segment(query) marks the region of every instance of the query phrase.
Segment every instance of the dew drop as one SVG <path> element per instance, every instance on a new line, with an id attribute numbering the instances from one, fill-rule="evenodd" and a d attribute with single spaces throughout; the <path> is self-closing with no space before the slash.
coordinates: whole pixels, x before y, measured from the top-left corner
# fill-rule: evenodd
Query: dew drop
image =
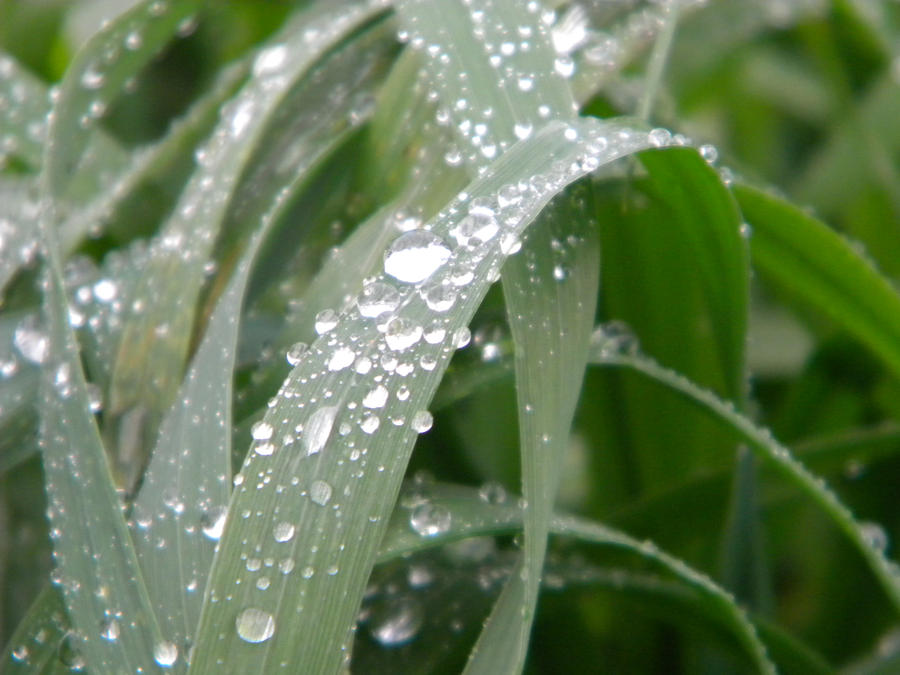
<path id="1" fill-rule="evenodd" d="M 403 282 L 410 283 L 418 283 L 427 279 L 449 259 L 451 252 L 444 240 L 430 232 L 422 230 L 414 230 L 400 235 L 386 250 L 384 258 L 384 269 L 387 274 Z"/>
<path id="2" fill-rule="evenodd" d="M 303 356 L 308 349 L 308 345 L 303 342 L 297 342 L 286 352 L 286 359 L 289 365 L 293 367 L 298 365 L 302 359 Z"/>
<path id="3" fill-rule="evenodd" d="M 416 344 L 422 338 L 423 330 L 421 326 L 407 319 L 399 317 L 395 317 L 388 324 L 385 334 L 385 340 L 389 348 L 395 351 L 402 351 Z"/>
<path id="4" fill-rule="evenodd" d="M 288 50 L 285 44 L 278 44 L 267 48 L 260 52 L 254 61 L 253 68 L 254 75 L 259 76 L 267 75 L 278 71 L 285 64 L 288 54 Z"/>
<path id="5" fill-rule="evenodd" d="M 324 447 L 330 435 L 335 419 L 338 410 L 338 406 L 324 406 L 315 411 L 307 421 L 303 440 L 307 455 L 313 455 L 319 453 Z"/>
<path id="6" fill-rule="evenodd" d="M 424 433 L 431 429 L 433 422 L 433 416 L 428 410 L 421 410 L 414 415 L 411 421 L 411 428 L 418 433 Z"/>
<path id="7" fill-rule="evenodd" d="M 110 618 L 102 623 L 100 635 L 103 639 L 114 643 L 118 638 L 120 634 L 120 627 L 116 619 Z"/>
<path id="8" fill-rule="evenodd" d="M 167 641 L 158 642 L 154 647 L 154 659 L 159 666 L 163 668 L 169 668 L 174 665 L 178 657 L 178 651 L 177 647 L 174 643 Z"/>
<path id="9" fill-rule="evenodd" d="M 428 285 L 422 289 L 422 295 L 429 309 L 433 311 L 442 313 L 447 311 L 452 308 L 456 301 L 457 297 L 457 290 L 449 284 L 442 282 L 437 282 Z"/>
<path id="10" fill-rule="evenodd" d="M 29 361 L 36 364 L 41 364 L 45 362 L 49 355 L 50 342 L 48 336 L 36 328 L 36 321 L 30 317 L 22 321 L 17 327 L 15 331 L 13 340 L 16 347 L 23 357 Z"/>
<path id="11" fill-rule="evenodd" d="M 400 303 L 401 299 L 399 292 L 391 285 L 381 282 L 373 282 L 365 285 L 357 300 L 357 305 L 361 315 L 368 318 L 374 318 L 395 310 Z"/>
<path id="12" fill-rule="evenodd" d="M 712 164 L 717 160 L 718 156 L 718 150 L 714 145 L 710 144 L 704 144 L 699 147 L 699 152 L 701 156 L 707 163 Z"/>
<path id="13" fill-rule="evenodd" d="M 343 346 L 336 349 L 332 354 L 327 365 L 329 371 L 340 371 L 350 366 L 356 357 L 354 350 L 346 346 Z"/>
<path id="14" fill-rule="evenodd" d="M 274 527 L 273 534 L 275 541 L 282 543 L 290 541 L 294 537 L 295 531 L 295 527 L 292 523 L 285 521 L 279 523 Z"/>
<path id="15" fill-rule="evenodd" d="M 498 505 L 506 502 L 507 494 L 505 488 L 499 482 L 493 481 L 488 481 L 482 485 L 479 491 L 479 498 L 486 503 L 493 505 Z"/>
<path id="16" fill-rule="evenodd" d="M 377 385 L 376 387 L 369 391 L 363 399 L 362 403 L 365 407 L 373 409 L 381 408 L 385 405 L 389 393 L 387 388 L 383 385 Z"/>
<path id="17" fill-rule="evenodd" d="M 493 238 L 499 230 L 499 224 L 492 209 L 482 205 L 473 205 L 467 214 L 451 232 L 459 245 L 464 246 L 486 242 Z"/>
<path id="18" fill-rule="evenodd" d="M 331 498 L 332 494 L 332 488 L 330 484 L 321 480 L 316 480 L 311 485 L 309 491 L 310 499 L 315 503 L 322 506 L 327 505 Z"/>
<path id="19" fill-rule="evenodd" d="M 417 635 L 424 621 L 424 612 L 421 604 L 410 598 L 402 598 L 392 604 L 373 618 L 369 630 L 374 639 L 386 647 L 395 647 L 407 643 Z"/>
<path id="20" fill-rule="evenodd" d="M 226 522 L 227 516 L 227 507 L 223 506 L 217 506 L 202 513 L 200 521 L 202 533 L 209 539 L 217 542 L 222 536 Z"/>
<path id="21" fill-rule="evenodd" d="M 250 643 L 260 643 L 269 640 L 273 635 L 275 631 L 275 621 L 272 615 L 260 609 L 254 608 L 247 608 L 240 613 L 236 620 L 236 629 L 239 637 L 243 640 Z"/>
<path id="22" fill-rule="evenodd" d="M 413 530 L 421 536 L 426 537 L 436 536 L 445 533 L 450 529 L 452 521 L 451 513 L 444 507 L 427 502 L 415 506 L 410 515 L 410 525 Z"/>
<path id="23" fill-rule="evenodd" d="M 362 431 L 367 434 L 371 434 L 375 432 L 380 425 L 380 419 L 378 416 L 371 413 L 366 413 L 361 420 L 359 425 Z"/>
<path id="24" fill-rule="evenodd" d="M 267 422 L 260 420 L 253 424 L 251 428 L 251 435 L 254 440 L 261 441 L 265 441 L 271 439 L 273 432 L 273 427 Z"/>
<path id="25" fill-rule="evenodd" d="M 338 315 L 333 309 L 326 309 L 319 312 L 316 316 L 314 326 L 315 330 L 318 335 L 323 335 L 335 328 L 338 322 Z"/>

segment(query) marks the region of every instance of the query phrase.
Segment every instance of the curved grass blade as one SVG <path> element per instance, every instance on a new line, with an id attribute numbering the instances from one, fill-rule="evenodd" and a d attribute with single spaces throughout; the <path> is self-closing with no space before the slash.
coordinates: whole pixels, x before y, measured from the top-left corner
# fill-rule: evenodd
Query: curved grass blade
<path id="1" fill-rule="evenodd" d="M 203 0 L 145 0 L 138 5 L 121 14 L 90 39 L 77 55 L 60 86 L 59 98 L 53 110 L 44 157 L 44 168 L 50 193 L 57 198 L 63 197 L 76 172 L 93 126 L 116 96 L 122 92 L 126 81 L 135 75 L 168 44 L 182 22 L 191 18 L 203 6 Z"/>
<path id="2" fill-rule="evenodd" d="M 754 264 L 765 278 L 799 301 L 826 316 L 867 347 L 884 362 L 894 375 L 900 377 L 900 295 L 888 280 L 878 272 L 873 263 L 858 252 L 836 232 L 785 201 L 745 185 L 736 185 L 733 190 L 746 219 L 753 227 L 751 250 Z"/>
<path id="3" fill-rule="evenodd" d="M 17 627 L 4 651 L 3 660 L 0 664 L 0 671 L 7 673 L 43 673 L 51 671 L 53 664 L 60 660 L 60 648 L 69 631 L 69 627 L 65 605 L 58 588 L 48 586 L 41 592 Z"/>
<path id="4" fill-rule="evenodd" d="M 415 437 L 431 424 L 425 409 L 455 348 L 467 342 L 466 325 L 522 232 L 559 190 L 594 168 L 647 146 L 647 135 L 619 124 L 582 120 L 571 125 L 553 123 L 509 151 L 422 230 L 402 234 L 387 251 L 385 269 L 359 299 L 357 308 L 338 315 L 319 315 L 319 337 L 282 386 L 255 435 L 256 439 L 239 476 L 205 601 L 192 670 L 202 673 L 223 661 L 238 669 L 299 662 L 312 673 L 338 670 L 381 536 L 397 495 Z M 450 248 L 447 242 L 473 203 L 493 202 L 501 187 L 522 182 L 519 202 L 495 206 L 492 237 L 484 244 Z M 281 566 L 278 572 L 256 562 L 267 560 Z M 372 293 L 379 303 L 367 302 Z"/>
<path id="5" fill-rule="evenodd" d="M 92 673 L 112 673 L 154 668 L 154 650 L 163 642 L 141 574 L 100 436 L 91 410 L 87 388 L 69 318 L 56 243 L 47 220 L 41 220 L 40 227 L 47 258 L 47 282 L 45 287 L 46 357 L 43 364 L 39 402 L 41 442 L 57 583 L 62 590 L 70 618 L 77 633 L 72 633 L 73 648 L 80 652 Z"/>
<path id="6" fill-rule="evenodd" d="M 519 672 L 524 663 L 542 572 L 549 520 L 558 485 L 557 468 L 564 453 L 586 359 L 598 281 L 598 254 L 595 229 L 583 217 L 583 204 L 566 202 L 547 211 L 530 231 L 522 254 L 509 262 L 503 272 L 503 286 L 515 345 L 523 492 L 531 507 L 526 512 L 524 557 L 504 589 L 470 658 L 466 672 Z M 518 138 L 526 138 L 545 118 L 568 119 L 578 109 L 563 75 L 571 61 L 556 59 L 544 26 L 535 15 L 537 7 L 506 0 L 436 3 L 411 0 L 398 5 L 414 44 L 427 44 L 426 68 L 439 89 L 444 106 L 459 123 L 455 126 L 460 142 L 466 146 L 469 166 L 480 170 L 498 149 L 501 153 Z"/>
<path id="7" fill-rule="evenodd" d="M 470 537 L 508 533 L 522 528 L 525 515 L 512 498 L 503 498 L 482 496 L 472 489 L 448 485 L 433 485 L 421 497 L 421 501 L 448 514 L 451 525 L 443 532 L 428 538 L 421 537 L 411 525 L 413 516 L 408 509 L 398 508 L 394 513 L 379 550 L 379 561 L 387 561 L 451 541 Z M 572 537 L 580 541 L 623 549 L 667 571 L 701 597 L 706 609 L 729 627 L 760 672 L 773 674 L 775 670 L 753 625 L 731 595 L 706 576 L 659 549 L 650 542 L 640 542 L 617 530 L 573 516 L 555 515 L 550 519 L 550 531 L 555 534 Z"/>
<path id="8" fill-rule="evenodd" d="M 0 137 L 2 141 L 0 153 L 0 166 L 10 157 L 15 157 L 32 169 L 37 169 L 41 166 L 46 135 L 46 122 L 50 109 L 50 102 L 46 86 L 17 62 L 11 55 L 0 53 L 0 112 Z"/>
<path id="9" fill-rule="evenodd" d="M 28 178 L 16 178 L 4 176 L 0 181 L 0 298 L 8 284 L 22 266 L 33 262 L 37 253 L 37 241 L 33 224 L 39 215 L 38 194 L 38 187 L 35 180 Z"/>
<path id="10" fill-rule="evenodd" d="M 242 172 L 264 136 L 268 124 L 274 121 L 279 105 L 318 59 L 371 19 L 381 7 L 372 3 L 319 3 L 295 18 L 269 46 L 258 54 L 254 67 L 255 75 L 223 111 L 221 120 L 205 145 L 198 152 L 201 158 L 172 215 L 155 241 L 150 260 L 133 298 L 132 306 L 137 308 L 126 320 L 115 361 L 110 399 L 113 411 L 121 411 L 142 402 L 152 410 L 164 409 L 178 384 L 191 333 L 194 309 L 205 275 L 204 270 Z M 291 146 L 295 155 L 285 158 L 285 170 L 301 173 L 319 158 L 321 147 L 306 148 L 301 137 Z"/>
<path id="11" fill-rule="evenodd" d="M 623 352 L 608 340 L 601 329 L 596 335 L 597 339 L 590 362 L 605 366 L 622 366 L 630 368 L 673 390 L 722 420 L 743 436 L 754 450 L 792 484 L 797 486 L 827 514 L 864 558 L 895 608 L 900 612 L 900 569 L 896 563 L 887 559 L 883 551 L 875 546 L 865 534 L 849 510 L 825 484 L 823 480 L 810 473 L 786 448 L 776 441 L 769 430 L 758 426 L 734 408 L 733 403 L 723 400 L 709 390 L 703 389 L 681 375 L 660 365 L 648 357 Z"/>
<path id="12" fill-rule="evenodd" d="M 163 634 L 169 642 L 185 647 L 192 643 L 215 546 L 221 534 L 231 490 L 231 417 L 232 381 L 241 307 L 252 264 L 273 219 L 269 218 L 252 239 L 209 321 L 204 338 L 199 347 L 172 408 L 163 421 L 158 440 L 132 511 L 135 547 Z"/>

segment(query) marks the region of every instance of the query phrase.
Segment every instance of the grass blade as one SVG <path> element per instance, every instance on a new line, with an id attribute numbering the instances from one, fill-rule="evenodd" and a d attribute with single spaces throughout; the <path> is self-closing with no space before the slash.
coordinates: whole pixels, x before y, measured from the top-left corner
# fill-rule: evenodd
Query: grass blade
<path id="1" fill-rule="evenodd" d="M 514 499 L 508 497 L 499 504 L 488 503 L 474 489 L 448 485 L 435 485 L 428 488 L 427 496 L 423 496 L 432 507 L 439 508 L 450 514 L 451 527 L 441 534 L 428 538 L 421 537 L 411 526 L 411 515 L 408 509 L 396 509 L 379 551 L 379 560 L 387 561 L 454 540 L 485 535 L 504 534 L 522 528 L 525 516 Z M 708 610 L 719 617 L 719 621 L 727 625 L 756 664 L 760 672 L 771 673 L 775 671 L 752 624 L 731 595 L 706 576 L 662 551 L 649 542 L 640 542 L 617 530 L 573 516 L 555 515 L 550 520 L 550 532 L 583 541 L 626 550 L 668 572 L 703 598 Z"/>
<path id="2" fill-rule="evenodd" d="M 733 190 L 745 217 L 753 228 L 751 247 L 754 264 L 765 278 L 797 300 L 829 318 L 871 350 L 896 376 L 900 377 L 900 296 L 890 282 L 880 274 L 873 264 L 838 234 L 822 223 L 782 200 L 745 185 L 737 185 Z"/>
<path id="3" fill-rule="evenodd" d="M 154 668 L 154 649 L 162 643 L 159 628 L 145 587 L 104 450 L 93 415 L 75 340 L 71 329 L 55 240 L 48 223 L 40 222 L 47 255 L 47 282 L 45 291 L 46 357 L 42 373 L 40 399 L 40 435 L 57 578 L 75 631 L 72 638 L 92 672 L 101 673 Z"/>
<path id="4" fill-rule="evenodd" d="M 18 626 L 4 652 L 2 667 L 3 673 L 41 673 L 48 672 L 54 662 L 59 660 L 59 649 L 69 630 L 66 609 L 59 590 L 48 586 L 42 591 Z"/>
<path id="5" fill-rule="evenodd" d="M 46 86 L 8 54 L 0 53 L 0 109 L 3 113 L 0 117 L 0 136 L 3 140 L 3 147 L 0 151 L 0 165 L 4 164 L 9 157 L 15 157 L 34 170 L 41 166 L 46 135 L 46 122 L 51 107 Z"/>
<path id="6" fill-rule="evenodd" d="M 202 0 L 146 0 L 118 16 L 89 40 L 68 70 L 60 88 L 59 98 L 54 107 L 45 153 L 44 164 L 50 193 L 58 198 L 63 196 L 76 171 L 94 124 L 108 106 L 122 91 L 126 81 L 137 74 L 149 61 L 161 51 L 176 33 L 181 23 L 194 15 L 202 7 Z"/>
<path id="7" fill-rule="evenodd" d="M 465 328 L 514 241 L 561 188 L 595 167 L 647 146 L 647 136 L 617 124 L 583 120 L 575 127 L 554 123 L 503 155 L 488 172 L 426 226 L 426 231 L 405 234 L 396 247 L 411 239 L 411 249 L 422 234 L 430 243 L 418 255 L 433 256 L 434 267 L 421 268 L 388 255 L 385 272 L 372 279 L 390 296 L 393 315 L 380 333 L 376 322 L 353 309 L 336 318 L 320 317 L 320 335 L 283 385 L 266 414 L 231 501 L 225 531 L 214 564 L 199 631 L 194 672 L 202 672 L 223 661 L 238 669 L 301 661 L 312 673 L 338 670 L 382 533 L 390 515 L 416 434 L 429 426 L 425 409 L 455 348 L 465 342 Z M 474 199 L 493 200 L 501 187 L 523 181 L 521 201 L 498 210 L 496 235 L 479 247 L 449 250 L 446 243 Z M 284 564 L 285 574 L 257 567 L 255 561 L 270 559 Z M 561 173 L 547 173 L 556 160 L 565 168 Z M 292 538 L 275 537 L 275 529 L 292 531 Z M 447 297 L 456 298 L 450 309 L 443 305 Z M 426 305 L 424 294 L 438 310 Z"/>
<path id="8" fill-rule="evenodd" d="M 260 52 L 255 63 L 256 76 L 245 85 L 237 97 L 223 111 L 222 118 L 208 142 L 198 151 L 202 159 L 154 245 L 150 260 L 131 304 L 139 309 L 127 317 L 115 362 L 110 399 L 113 411 L 121 411 L 142 402 L 152 410 L 164 409 L 179 382 L 193 324 L 193 311 L 205 277 L 204 270 L 238 181 L 284 98 L 321 56 L 370 19 L 379 8 L 364 4 L 316 4 L 293 20 L 268 48 Z M 318 155 L 307 148 L 288 165 L 301 174 Z M 294 147 L 304 150 L 302 143 Z"/>
<path id="9" fill-rule="evenodd" d="M 823 480 L 814 476 L 795 458 L 787 448 L 778 443 L 767 429 L 758 426 L 734 408 L 733 403 L 723 400 L 711 391 L 702 388 L 675 372 L 661 366 L 649 358 L 621 352 L 607 338 L 601 330 L 596 334 L 597 339 L 591 361 L 598 365 L 611 365 L 628 367 L 675 391 L 720 419 L 742 435 L 756 452 L 823 509 L 859 552 L 867 563 L 896 609 L 900 612 L 900 576 L 897 564 L 888 560 L 882 550 L 873 545 L 847 508 L 825 484 Z"/>
<path id="10" fill-rule="evenodd" d="M 271 222 L 271 218 L 251 241 L 215 310 L 174 405 L 162 423 L 158 440 L 132 511 L 136 550 L 160 623 L 161 630 L 170 643 L 185 647 L 192 643 L 199 619 L 202 598 L 216 543 L 221 534 L 231 489 L 231 421 L 232 379 L 242 302 L 253 261 Z"/>

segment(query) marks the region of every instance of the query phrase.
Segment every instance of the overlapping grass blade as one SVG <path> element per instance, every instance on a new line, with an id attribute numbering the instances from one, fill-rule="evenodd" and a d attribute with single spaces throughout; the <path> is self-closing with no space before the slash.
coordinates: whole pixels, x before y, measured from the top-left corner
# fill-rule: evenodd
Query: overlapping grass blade
<path id="1" fill-rule="evenodd" d="M 50 102 L 46 86 L 36 77 L 30 73 L 9 54 L 0 53 L 0 110 L 4 111 L 0 118 L 0 137 L 3 147 L 0 158 L 15 157 L 33 170 L 41 167 L 46 131 L 46 122 L 50 108 Z"/>
<path id="2" fill-rule="evenodd" d="M 231 488 L 231 420 L 232 378 L 242 301 L 255 255 L 271 223 L 271 218 L 253 237 L 210 319 L 206 332 L 173 406 L 162 423 L 158 440 L 132 510 L 135 547 L 163 634 L 175 645 L 191 645 L 199 618 L 202 599 L 216 543 L 221 535 Z"/>
<path id="3" fill-rule="evenodd" d="M 895 376 L 900 376 L 900 295 L 888 280 L 882 276 L 872 263 L 838 234 L 819 221 L 781 199 L 744 185 L 732 188 L 745 218 L 753 228 L 751 247 L 754 264 L 763 277 L 797 301 L 829 318 L 877 355 Z"/>
<path id="4" fill-rule="evenodd" d="M 151 257 L 132 302 L 132 313 L 127 317 L 114 366 L 110 400 L 114 412 L 142 403 L 152 410 L 162 410 L 171 399 L 179 381 L 193 323 L 193 312 L 205 275 L 204 270 L 241 174 L 273 121 L 282 101 L 319 59 L 374 16 L 381 6 L 373 3 L 316 3 L 293 19 L 258 55 L 254 65 L 254 76 L 222 112 L 222 119 L 204 146 L 198 150 L 200 161 L 172 214 L 154 243 Z M 284 170 L 301 172 L 323 152 L 321 147 L 304 148 L 302 137 L 291 146 L 296 154 L 288 158 Z"/>
<path id="5" fill-rule="evenodd" d="M 48 586 L 40 594 L 17 627 L 3 653 L 2 673 L 50 673 L 56 663 L 69 670 L 69 665 L 60 663 L 60 648 L 69 630 L 65 607 L 59 589 Z"/>
<path id="6" fill-rule="evenodd" d="M 91 409 L 87 388 L 69 318 L 55 237 L 46 219 L 40 224 L 47 265 L 44 311 L 47 331 L 40 390 L 40 435 L 57 585 L 61 588 L 75 633 L 71 634 L 74 645 L 92 672 L 101 673 L 154 668 L 155 651 L 163 641 L 147 594 L 99 433 Z"/>
<path id="7" fill-rule="evenodd" d="M 673 390 L 720 419 L 742 435 L 754 450 L 793 485 L 797 486 L 825 512 L 859 552 L 867 563 L 895 608 L 900 612 L 900 574 L 896 563 L 887 559 L 883 550 L 875 546 L 863 531 L 849 510 L 825 484 L 823 480 L 810 473 L 790 452 L 774 438 L 769 430 L 758 426 L 735 409 L 734 404 L 720 398 L 712 391 L 702 388 L 683 376 L 660 365 L 650 358 L 621 351 L 603 332 L 602 327 L 596 334 L 595 348 L 590 359 L 596 364 L 628 367 Z"/>
<path id="8" fill-rule="evenodd" d="M 467 340 L 466 326 L 502 263 L 524 230 L 556 193 L 581 176 L 603 164 L 647 146 L 647 135 L 618 124 L 584 120 L 569 125 L 554 122 L 508 152 L 426 226 L 425 231 L 405 233 L 389 249 L 386 267 L 361 297 L 363 310 L 351 309 L 339 316 L 319 316 L 319 336 L 286 381 L 263 420 L 232 497 L 223 539 L 216 557 L 203 612 L 192 669 L 199 673 L 224 660 L 236 667 L 265 668 L 267 664 L 302 662 L 311 672 L 330 672 L 340 667 L 355 615 L 417 433 L 431 425 L 425 409 L 454 350 Z M 493 234 L 484 244 L 449 248 L 450 234 L 468 214 L 470 204 L 495 203 Z M 522 183 L 518 201 L 500 206 L 493 201 L 501 187 Z M 380 332 L 374 313 L 391 316 Z M 439 527 L 424 513 L 423 532 Z M 424 258 L 405 258 L 406 244 Z M 373 293 L 379 303 L 366 302 Z"/>
<path id="9" fill-rule="evenodd" d="M 59 97 L 54 107 L 45 151 L 44 168 L 50 193 L 58 199 L 64 195 L 76 171 L 94 125 L 109 105 L 123 90 L 125 82 L 136 74 L 165 47 L 185 20 L 190 20 L 203 5 L 202 0 L 146 0 L 118 16 L 91 38 L 78 54 L 60 86 Z"/>
<path id="10" fill-rule="evenodd" d="M 558 205 L 529 232 L 522 254 L 508 263 L 502 277 L 515 346 L 523 489 L 530 508 L 526 511 L 525 546 L 522 568 L 511 576 L 472 654 L 467 672 L 519 672 L 524 662 L 543 567 L 548 523 L 557 489 L 557 469 L 567 445 L 568 432 L 583 372 L 597 289 L 598 252 L 593 224 L 584 218 L 583 201 Z M 569 119 L 577 108 L 564 76 L 572 60 L 554 53 L 543 24 L 519 2 L 448 3 L 442 6 L 413 0 L 398 6 L 414 41 L 427 45 L 425 64 L 458 131 L 472 169 L 482 168 L 494 153 L 527 136 L 546 118 Z M 527 37 L 527 47 L 516 41 Z M 577 232 L 570 224 L 581 223 Z"/>
<path id="11" fill-rule="evenodd" d="M 37 240 L 33 223 L 38 215 L 38 187 L 35 180 L 31 178 L 4 177 L 0 181 L 0 241 L 0 294 L 22 266 L 34 261 L 37 253 Z"/>
<path id="12" fill-rule="evenodd" d="M 750 621 L 731 595 L 706 576 L 660 550 L 651 543 L 638 541 L 621 532 L 581 518 L 554 514 L 550 521 L 550 532 L 583 541 L 626 550 L 671 574 L 697 594 L 704 609 L 732 631 L 760 672 L 774 673 L 774 668 L 766 655 L 766 650 Z M 498 503 L 490 503 L 474 489 L 448 485 L 430 485 L 423 497 L 434 508 L 442 509 L 451 515 L 451 526 L 444 532 L 431 538 L 422 538 L 410 525 L 410 509 L 398 508 L 394 513 L 379 551 L 379 561 L 386 561 L 454 540 L 485 535 L 502 534 L 522 528 L 525 516 L 515 499 L 509 496 Z"/>

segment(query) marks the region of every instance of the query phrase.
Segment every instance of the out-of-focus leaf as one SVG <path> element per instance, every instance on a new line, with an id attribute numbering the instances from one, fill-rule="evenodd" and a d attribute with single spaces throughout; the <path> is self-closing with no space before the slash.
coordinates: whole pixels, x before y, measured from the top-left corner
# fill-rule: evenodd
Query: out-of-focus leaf
<path id="1" fill-rule="evenodd" d="M 733 188 L 745 218 L 753 228 L 751 245 L 754 264 L 765 279 L 803 305 L 829 318 L 875 353 L 896 376 L 900 376 L 900 296 L 890 283 L 880 274 L 872 263 L 827 226 L 783 200 L 744 185 Z"/>
<path id="2" fill-rule="evenodd" d="M 46 122 L 50 107 L 46 86 L 8 54 L 0 53 L 0 136 L 0 166 L 11 157 L 18 158 L 33 169 L 40 168 L 46 134 Z"/>
<path id="3" fill-rule="evenodd" d="M 59 589 L 52 587 L 47 587 L 42 591 L 16 629 L 5 649 L 0 667 L 4 673 L 47 673 L 69 668 L 71 664 L 62 663 L 60 656 L 60 649 L 69 632 L 69 626 L 65 607 Z"/>

